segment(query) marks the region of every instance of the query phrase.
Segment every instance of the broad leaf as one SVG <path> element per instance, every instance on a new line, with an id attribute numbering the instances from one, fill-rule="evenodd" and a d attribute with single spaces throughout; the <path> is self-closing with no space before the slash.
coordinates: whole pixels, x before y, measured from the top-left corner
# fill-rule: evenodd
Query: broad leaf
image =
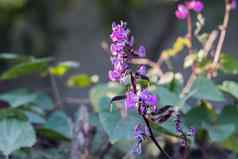
<path id="1" fill-rule="evenodd" d="M 43 92 L 38 92 L 40 93 L 36 93 L 36 97 L 34 101 L 33 102 L 34 105 L 44 110 L 52 110 L 54 106 L 54 104 L 51 98 L 50 97 L 50 96 Z"/>
<path id="2" fill-rule="evenodd" d="M 11 91 L 1 94 L 0 95 L 0 99 L 5 101 L 9 103 L 11 107 L 17 107 L 25 105 L 34 102 L 37 97 L 37 95 L 35 94 L 33 94 L 29 92 L 25 89 L 16 89 L 18 90 Z"/>
<path id="3" fill-rule="evenodd" d="M 224 97 L 223 95 L 212 81 L 202 76 L 199 76 L 193 83 L 191 90 L 192 91 L 194 92 L 193 97 L 194 97 L 198 99 L 206 100 L 217 101 L 224 101 Z"/>
<path id="4" fill-rule="evenodd" d="M 208 105 L 205 103 L 204 102 L 201 106 L 195 107 L 190 110 L 186 113 L 184 118 L 187 125 L 189 125 L 193 127 L 200 128 L 204 128 L 204 125 L 208 125 L 212 123 L 217 119 L 217 115 L 215 111 Z"/>
<path id="5" fill-rule="evenodd" d="M 238 59 L 237 59 L 231 55 L 227 54 L 222 54 L 221 58 L 220 62 L 221 60 L 222 68 L 220 69 L 226 73 L 234 74 L 238 74 Z"/>
<path id="6" fill-rule="evenodd" d="M 34 73 L 41 73 L 45 72 L 48 68 L 48 64 L 50 60 L 51 59 L 45 58 L 41 59 L 33 59 L 29 61 L 22 63 L 16 65 L 12 67 L 6 71 L 1 75 L 1 79 L 4 80 L 9 80 L 17 78 L 21 76 L 28 75 Z"/>
<path id="7" fill-rule="evenodd" d="M 34 130 L 32 126 L 27 122 L 14 119 L 4 119 L 0 121 L 0 133 L 1 131 L 0 140 L 0 151 L 6 156 L 8 156 L 13 152 L 18 149 L 24 147 L 29 147 L 33 146 L 36 141 L 36 138 Z"/>
<path id="8" fill-rule="evenodd" d="M 119 95 L 123 95 L 123 93 L 124 87 L 118 84 L 114 83 L 109 83 L 107 84 L 99 84 L 90 89 L 89 96 L 89 97 L 94 109 L 94 111 L 98 111 L 99 110 L 99 106 L 100 100 L 102 97 L 108 97 L 112 99 L 114 97 Z"/>
<path id="9" fill-rule="evenodd" d="M 23 111 L 15 108 L 3 108 L 5 109 L 0 109 L 0 120 L 7 119 L 15 119 L 25 121 L 27 121 L 27 117 Z"/>
<path id="10" fill-rule="evenodd" d="M 225 125 L 226 124 L 231 124 L 235 125 L 236 131 L 237 133 L 238 131 L 238 108 L 234 106 L 225 106 L 222 111 L 219 115 L 218 119 L 218 123 L 221 124 Z"/>
<path id="11" fill-rule="evenodd" d="M 235 126 L 231 124 L 226 124 L 228 125 L 220 125 L 212 127 L 208 127 L 209 136 L 212 142 L 221 142 L 229 138 L 235 131 Z"/>
<path id="12" fill-rule="evenodd" d="M 29 122 L 33 124 L 44 124 L 46 121 L 43 117 L 38 114 L 31 112 L 25 112 L 25 114 L 27 117 Z"/>
<path id="13" fill-rule="evenodd" d="M 238 83 L 231 81 L 224 81 L 220 87 L 221 90 L 231 95 L 237 99 L 238 99 Z"/>
<path id="14" fill-rule="evenodd" d="M 140 117 L 136 111 L 137 110 L 130 110 L 129 109 L 128 114 L 126 117 L 122 117 L 120 113 L 116 110 L 114 109 L 110 112 L 109 106 L 110 102 L 110 98 L 104 97 L 105 98 L 101 98 L 99 106 L 100 106 L 99 114 L 99 118 L 102 125 L 104 129 L 108 135 L 111 142 L 112 143 L 114 143 L 121 140 L 132 140 L 133 138 L 134 129 L 136 125 L 142 122 L 142 117 Z"/>
<path id="15" fill-rule="evenodd" d="M 237 135 L 234 135 L 225 140 L 222 144 L 223 147 L 236 153 L 238 153 L 238 140 Z"/>
<path id="16" fill-rule="evenodd" d="M 72 123 L 69 117 L 63 112 L 56 112 L 52 114 L 44 125 L 43 128 L 39 129 L 41 134 L 46 136 L 52 139 L 60 139 L 64 138 L 67 139 L 71 139 L 72 137 Z"/>
<path id="17" fill-rule="evenodd" d="M 180 100 L 179 96 L 178 95 L 174 93 L 169 91 L 170 90 L 164 87 L 158 87 L 156 91 L 155 92 L 159 99 L 158 101 L 160 106 L 171 105 L 173 105 L 174 106 L 179 104 Z"/>

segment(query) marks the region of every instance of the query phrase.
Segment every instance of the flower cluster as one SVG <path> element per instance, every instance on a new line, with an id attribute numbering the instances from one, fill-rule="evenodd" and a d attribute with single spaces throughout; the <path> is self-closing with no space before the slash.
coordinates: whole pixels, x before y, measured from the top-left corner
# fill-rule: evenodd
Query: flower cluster
<path id="1" fill-rule="evenodd" d="M 113 81 L 123 83 L 126 78 L 130 76 L 131 81 L 130 86 L 128 90 L 124 96 L 118 96 L 113 98 L 112 101 L 124 99 L 125 109 L 136 109 L 140 115 L 145 116 L 149 114 L 157 112 L 157 97 L 152 94 L 146 87 L 141 87 L 137 88 L 137 79 L 144 79 L 149 80 L 146 76 L 146 65 L 139 65 L 134 71 L 130 64 L 130 60 L 133 58 L 141 58 L 145 57 L 146 51 L 143 45 L 136 49 L 134 47 L 134 38 L 131 34 L 129 29 L 127 28 L 127 24 L 124 22 L 120 22 L 119 24 L 113 23 L 112 26 L 112 32 L 110 36 L 112 42 L 110 47 L 112 55 L 111 60 L 113 65 L 113 69 L 109 71 L 108 75 L 110 80 Z M 137 125 L 135 130 L 136 148 L 136 152 L 141 152 L 141 144 L 147 135 L 145 132 L 145 126 Z"/>
<path id="2" fill-rule="evenodd" d="M 141 147 L 142 141 L 148 137 L 155 143 L 157 147 L 161 150 L 161 149 L 155 138 L 151 129 L 149 121 L 153 121 L 160 124 L 167 121 L 174 113 L 174 107 L 169 105 L 159 108 L 157 106 L 158 102 L 157 97 L 148 90 L 146 86 L 137 87 L 138 85 L 137 80 L 142 79 L 150 80 L 146 76 L 146 69 L 145 65 L 139 65 L 134 71 L 130 64 L 132 58 L 140 58 L 145 57 L 146 52 L 145 47 L 141 46 L 137 49 L 134 48 L 134 39 L 129 30 L 125 22 L 118 23 L 120 24 L 113 23 L 112 26 L 111 41 L 112 39 L 111 50 L 112 55 L 111 60 L 113 65 L 113 69 L 109 71 L 109 79 L 112 81 L 123 83 L 124 79 L 127 79 L 127 77 L 130 77 L 130 81 L 128 89 L 125 95 L 113 97 L 112 101 L 120 100 L 124 100 L 125 109 L 133 109 L 137 110 L 139 114 L 143 117 L 146 125 L 141 124 L 137 125 L 134 132 L 134 136 L 136 141 L 135 148 L 137 153 L 141 153 Z M 179 133 L 184 132 L 180 128 L 180 120 L 178 117 L 176 127 Z M 187 136 L 191 135 L 187 132 Z M 169 155 L 164 152 L 167 156 Z"/>
<path id="3" fill-rule="evenodd" d="M 121 23 L 119 24 L 113 23 L 112 26 L 112 32 L 110 36 L 111 37 L 112 43 L 110 49 L 112 54 L 111 61 L 113 65 L 113 70 L 109 70 L 108 76 L 111 81 L 115 81 L 122 82 L 124 78 L 125 78 L 129 71 L 129 64 L 128 64 L 131 58 L 136 57 L 144 57 L 146 52 L 144 46 L 140 46 L 136 51 L 133 47 L 134 41 L 134 37 L 130 35 L 130 31 L 127 27 L 126 23 L 121 21 Z M 145 71 L 145 66 L 140 66 L 138 70 L 138 73 L 143 74 L 145 74 L 146 70 Z"/>
<path id="4" fill-rule="evenodd" d="M 139 110 L 141 114 L 145 114 L 149 112 L 155 112 L 157 108 L 157 97 L 151 94 L 148 90 L 144 89 L 142 91 L 138 91 L 138 93 L 134 93 L 132 90 L 127 92 L 126 94 L 125 105 L 128 108 L 132 108 L 139 107 Z"/>
<path id="5" fill-rule="evenodd" d="M 191 10 L 196 12 L 199 13 L 204 9 L 204 4 L 199 0 L 192 0 L 187 2 L 186 2 L 183 4 L 179 4 L 177 7 L 177 9 L 175 13 L 177 18 L 182 20 L 186 19 L 189 15 Z"/>

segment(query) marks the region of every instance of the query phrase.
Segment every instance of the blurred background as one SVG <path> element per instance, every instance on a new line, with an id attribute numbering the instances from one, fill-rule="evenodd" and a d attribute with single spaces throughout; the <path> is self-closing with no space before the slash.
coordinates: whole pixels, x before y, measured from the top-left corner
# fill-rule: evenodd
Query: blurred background
<path id="1" fill-rule="evenodd" d="M 0 48 L 1 52 L 10 52 L 41 57 L 49 56 L 54 57 L 57 61 L 74 60 L 80 62 L 80 73 L 99 74 L 101 82 L 107 80 L 107 72 L 111 65 L 109 59 L 109 55 L 106 51 L 102 49 L 102 45 L 109 41 L 109 36 L 111 29 L 111 25 L 112 21 L 126 20 L 132 32 L 135 36 L 136 44 L 144 44 L 147 50 L 147 56 L 154 61 L 158 58 L 161 51 L 171 46 L 177 36 L 184 36 L 186 32 L 185 22 L 177 21 L 174 14 L 177 1 L 173 0 L 49 0 L 0 0 Z M 215 26 L 221 23 L 223 18 L 224 5 L 222 0 L 215 1 L 205 1 L 206 7 L 204 13 L 207 21 L 205 31 L 210 31 Z M 237 17 L 238 13 L 236 10 L 233 14 L 226 41 L 224 51 L 232 53 L 236 56 L 238 36 L 237 28 L 238 24 Z M 38 86 L 47 86 L 47 82 L 39 80 Z M 76 94 L 74 90 L 62 91 L 69 95 Z M 81 91 L 80 95 L 87 95 L 87 92 Z M 179 61 L 180 57 L 176 57 L 173 61 Z M 24 79 L 23 83 L 32 84 Z M 178 71 L 180 71 L 180 66 L 178 66 Z"/>
<path id="2" fill-rule="evenodd" d="M 65 76 L 61 78 L 56 78 L 56 82 L 59 89 L 60 94 L 65 97 L 88 98 L 88 92 L 89 88 L 72 88 L 66 87 L 65 79 L 75 74 L 83 74 L 98 75 L 100 83 L 108 82 L 107 73 L 110 68 L 111 70 L 110 53 L 104 49 L 110 42 L 109 36 L 111 32 L 111 25 L 113 21 L 118 21 L 123 20 L 127 22 L 132 33 L 135 37 L 136 46 L 144 45 L 147 51 L 147 57 L 153 61 L 157 60 L 163 50 L 171 47 L 174 43 L 177 37 L 186 35 L 186 22 L 177 20 L 175 14 L 176 4 L 182 2 L 178 0 L 0 0 L 0 53 L 15 53 L 20 55 L 24 55 L 38 57 L 53 57 L 53 64 L 63 61 L 75 61 L 80 63 L 80 67 L 75 69 Z M 49 92 L 53 96 L 50 77 L 41 78 L 36 74 L 7 81 L 0 81 L 0 93 L 13 88 L 27 88 Z M 202 32 L 210 32 L 217 26 L 222 23 L 224 15 L 224 0 L 211 1 L 204 0 L 205 5 L 204 15 L 206 24 Z M 238 58 L 237 49 L 238 51 L 238 10 L 232 12 L 231 19 L 223 51 L 232 55 Z M 185 74 L 185 80 L 191 71 L 188 69 L 184 70 L 182 65 L 185 54 L 181 54 L 171 59 L 176 67 L 175 72 L 181 72 Z M 7 62 L 1 61 L 0 68 L 0 74 L 10 65 Z M 236 76 L 221 76 L 216 80 L 229 79 L 238 80 Z M 194 45 L 199 48 L 199 43 Z M 69 110 L 71 106 L 64 109 Z"/>

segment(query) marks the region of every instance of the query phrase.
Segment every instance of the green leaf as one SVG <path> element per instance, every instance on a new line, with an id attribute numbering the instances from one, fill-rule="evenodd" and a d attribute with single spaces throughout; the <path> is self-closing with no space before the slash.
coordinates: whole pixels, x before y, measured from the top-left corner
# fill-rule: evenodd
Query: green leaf
<path id="1" fill-rule="evenodd" d="M 55 76 L 62 76 L 66 73 L 72 68 L 76 68 L 80 65 L 78 63 L 71 61 L 64 61 L 66 62 L 62 62 L 57 65 L 58 66 L 50 67 L 50 73 Z"/>
<path id="2" fill-rule="evenodd" d="M 217 101 L 224 101 L 224 97 L 223 95 L 212 81 L 202 76 L 199 76 L 193 83 L 191 90 L 192 91 L 194 92 L 193 97 L 194 97 L 198 99 L 206 100 Z"/>
<path id="3" fill-rule="evenodd" d="M 45 135 L 50 138 L 56 139 L 64 137 L 66 139 L 71 139 L 72 137 L 72 123 L 69 117 L 63 112 L 59 111 L 52 114 L 44 125 L 42 129 L 40 130 L 42 135 L 46 134 Z"/>
<path id="4" fill-rule="evenodd" d="M 16 65 L 12 67 L 3 73 L 0 78 L 3 80 L 9 80 L 13 79 L 26 75 L 34 73 L 41 73 L 45 72 L 48 68 L 48 64 L 50 60 L 51 59 L 46 58 L 41 58 L 43 59 L 33 59 L 29 61 L 22 63 Z"/>
<path id="5" fill-rule="evenodd" d="M 32 126 L 27 122 L 14 119 L 5 119 L 0 121 L 0 133 L 1 131 L 0 140 L 0 150 L 5 156 L 9 156 L 14 151 L 23 147 L 32 147 L 36 141 L 36 138 L 34 130 Z"/>
<path id="6" fill-rule="evenodd" d="M 37 96 L 36 94 L 33 94 L 29 92 L 25 89 L 19 89 L 11 91 L 1 94 L 0 95 L 0 99 L 5 101 L 9 103 L 11 107 L 17 107 L 29 104 L 30 103 L 31 103 L 36 100 Z"/>
<path id="7" fill-rule="evenodd" d="M 235 131 L 235 126 L 232 124 L 228 124 L 224 125 L 220 125 L 212 127 L 208 127 L 209 136 L 212 142 L 221 142 L 225 140 L 231 136 Z"/>
<path id="8" fill-rule="evenodd" d="M 25 121 L 27 121 L 27 118 L 23 111 L 15 108 L 3 108 L 5 109 L 0 109 L 0 120 L 9 119 L 15 119 Z"/>
<path id="9" fill-rule="evenodd" d="M 229 54 L 222 54 L 221 57 L 220 61 L 221 61 L 222 66 L 221 70 L 226 73 L 233 74 L 238 74 L 238 59 L 237 59 L 231 55 Z"/>
<path id="10" fill-rule="evenodd" d="M 99 118 L 102 125 L 104 129 L 108 135 L 111 142 L 112 143 L 114 143 L 121 140 L 132 140 L 133 138 L 134 129 L 136 125 L 142 122 L 142 119 L 135 110 L 128 111 L 128 115 L 126 117 L 122 117 L 121 114 L 114 109 L 110 112 L 109 104 L 110 102 L 110 98 L 104 97 L 105 98 L 101 98 L 99 106 L 100 106 L 99 114 Z"/>
<path id="11" fill-rule="evenodd" d="M 124 87 L 121 85 L 114 83 L 106 83 L 104 84 L 99 84 L 91 88 L 89 92 L 89 97 L 94 109 L 94 111 L 98 112 L 99 108 L 100 99 L 105 96 L 111 98 L 115 96 L 122 95 L 123 95 L 123 93 Z"/>
<path id="12" fill-rule="evenodd" d="M 47 94 L 43 92 L 38 92 L 40 93 L 36 93 L 36 97 L 34 101 L 32 101 L 34 105 L 44 110 L 49 111 L 47 110 L 52 110 L 54 108 L 54 104 L 51 98 Z"/>
<path id="13" fill-rule="evenodd" d="M 159 135 L 164 134 L 177 137 L 176 132 L 175 122 L 174 119 L 171 119 L 161 124 L 156 123 L 152 123 L 152 127 L 155 133 L 155 134 L 159 136 Z"/>
<path id="14" fill-rule="evenodd" d="M 210 106 L 205 103 L 204 102 L 201 106 L 195 107 L 190 110 L 186 113 L 184 117 L 187 126 L 188 125 L 189 125 L 193 127 L 200 128 L 204 128 L 204 125 L 208 125 L 213 123 L 217 118 L 217 114 L 216 113 Z"/>
<path id="15" fill-rule="evenodd" d="M 231 81 L 224 81 L 220 87 L 221 90 L 231 95 L 237 99 L 238 99 L 238 83 Z"/>
<path id="16" fill-rule="evenodd" d="M 231 124 L 235 125 L 236 131 L 237 133 L 238 131 L 238 108 L 234 106 L 225 106 L 222 111 L 219 115 L 218 119 L 218 123 L 221 124 L 225 125 L 226 124 Z"/>
<path id="17" fill-rule="evenodd" d="M 170 91 L 168 91 L 170 90 L 164 87 L 158 87 L 155 92 L 159 99 L 158 101 L 160 106 L 171 105 L 178 105 L 180 101 L 180 99 L 178 95 Z"/>
<path id="18" fill-rule="evenodd" d="M 234 135 L 225 140 L 222 144 L 223 147 L 234 152 L 238 153 L 238 140 L 237 135 Z"/>
<path id="19" fill-rule="evenodd" d="M 79 87 L 84 88 L 90 86 L 92 84 L 91 77 L 89 75 L 85 74 L 81 74 L 79 75 L 75 75 L 70 77 L 67 82 L 68 86 L 73 87 Z"/>
<path id="20" fill-rule="evenodd" d="M 33 124 L 44 124 L 46 121 L 43 117 L 35 113 L 31 112 L 25 112 L 25 114 L 27 117 L 29 122 Z"/>

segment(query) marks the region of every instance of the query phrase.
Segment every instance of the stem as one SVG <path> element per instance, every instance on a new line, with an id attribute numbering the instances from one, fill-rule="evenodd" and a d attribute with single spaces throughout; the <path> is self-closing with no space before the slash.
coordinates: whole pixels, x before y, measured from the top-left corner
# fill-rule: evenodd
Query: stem
<path id="1" fill-rule="evenodd" d="M 150 134 L 150 138 L 156 146 L 160 151 L 162 153 L 169 159 L 172 159 L 168 154 L 166 151 L 164 151 L 157 141 L 154 135 L 151 127 L 149 122 L 145 116 L 146 115 L 141 114 L 140 111 L 140 109 L 139 111 L 138 109 L 139 115 L 140 113 L 143 118 L 146 125 L 148 129 Z M 134 94 L 135 93 L 137 93 L 136 86 L 136 79 L 134 77 L 132 72 L 130 73 L 131 77 L 131 82 Z"/>
<path id="2" fill-rule="evenodd" d="M 160 151 L 162 153 L 169 159 L 172 159 L 166 151 L 164 150 L 163 149 L 159 144 L 154 136 L 154 135 L 149 122 L 145 116 L 143 114 L 142 116 L 143 118 L 149 131 L 151 140 L 153 141 L 156 146 Z"/>
<path id="3" fill-rule="evenodd" d="M 188 93 L 192 86 L 193 82 L 196 78 L 196 74 L 195 69 L 196 71 L 196 66 L 194 62 L 192 65 L 192 72 L 183 90 L 182 91 L 181 95 L 182 97 L 186 95 Z M 193 44 L 192 41 L 193 37 L 192 22 L 192 18 L 190 13 L 188 14 L 187 23 L 187 37 L 190 42 L 190 45 L 188 49 L 188 54 L 192 54 L 193 50 L 192 49 Z"/>
<path id="4" fill-rule="evenodd" d="M 52 90 L 53 88 L 54 95 L 56 102 L 56 106 L 55 107 L 57 108 L 61 106 L 62 105 L 61 96 L 58 88 L 57 85 L 56 81 L 54 77 L 50 72 L 49 74 L 51 82 Z"/>
<path id="5" fill-rule="evenodd" d="M 192 48 L 193 43 L 192 42 L 193 37 L 192 22 L 192 18 L 190 12 L 188 15 L 187 22 L 187 26 L 188 32 L 187 33 L 187 37 L 190 42 L 190 44 L 188 48 L 189 50 L 189 54 L 192 54 L 193 51 Z"/>
<path id="6" fill-rule="evenodd" d="M 231 5 L 229 1 L 230 0 L 225 0 L 225 13 L 223 23 L 220 27 L 221 31 L 219 39 L 216 50 L 214 58 L 213 63 L 214 66 L 218 64 L 220 56 L 223 46 L 227 30 L 229 22 L 230 17 Z"/>
<path id="7" fill-rule="evenodd" d="M 196 78 L 196 76 L 195 72 L 192 72 L 192 73 L 189 78 L 185 86 L 182 91 L 181 96 L 182 97 L 184 97 L 190 90 L 193 84 L 193 82 Z"/>

